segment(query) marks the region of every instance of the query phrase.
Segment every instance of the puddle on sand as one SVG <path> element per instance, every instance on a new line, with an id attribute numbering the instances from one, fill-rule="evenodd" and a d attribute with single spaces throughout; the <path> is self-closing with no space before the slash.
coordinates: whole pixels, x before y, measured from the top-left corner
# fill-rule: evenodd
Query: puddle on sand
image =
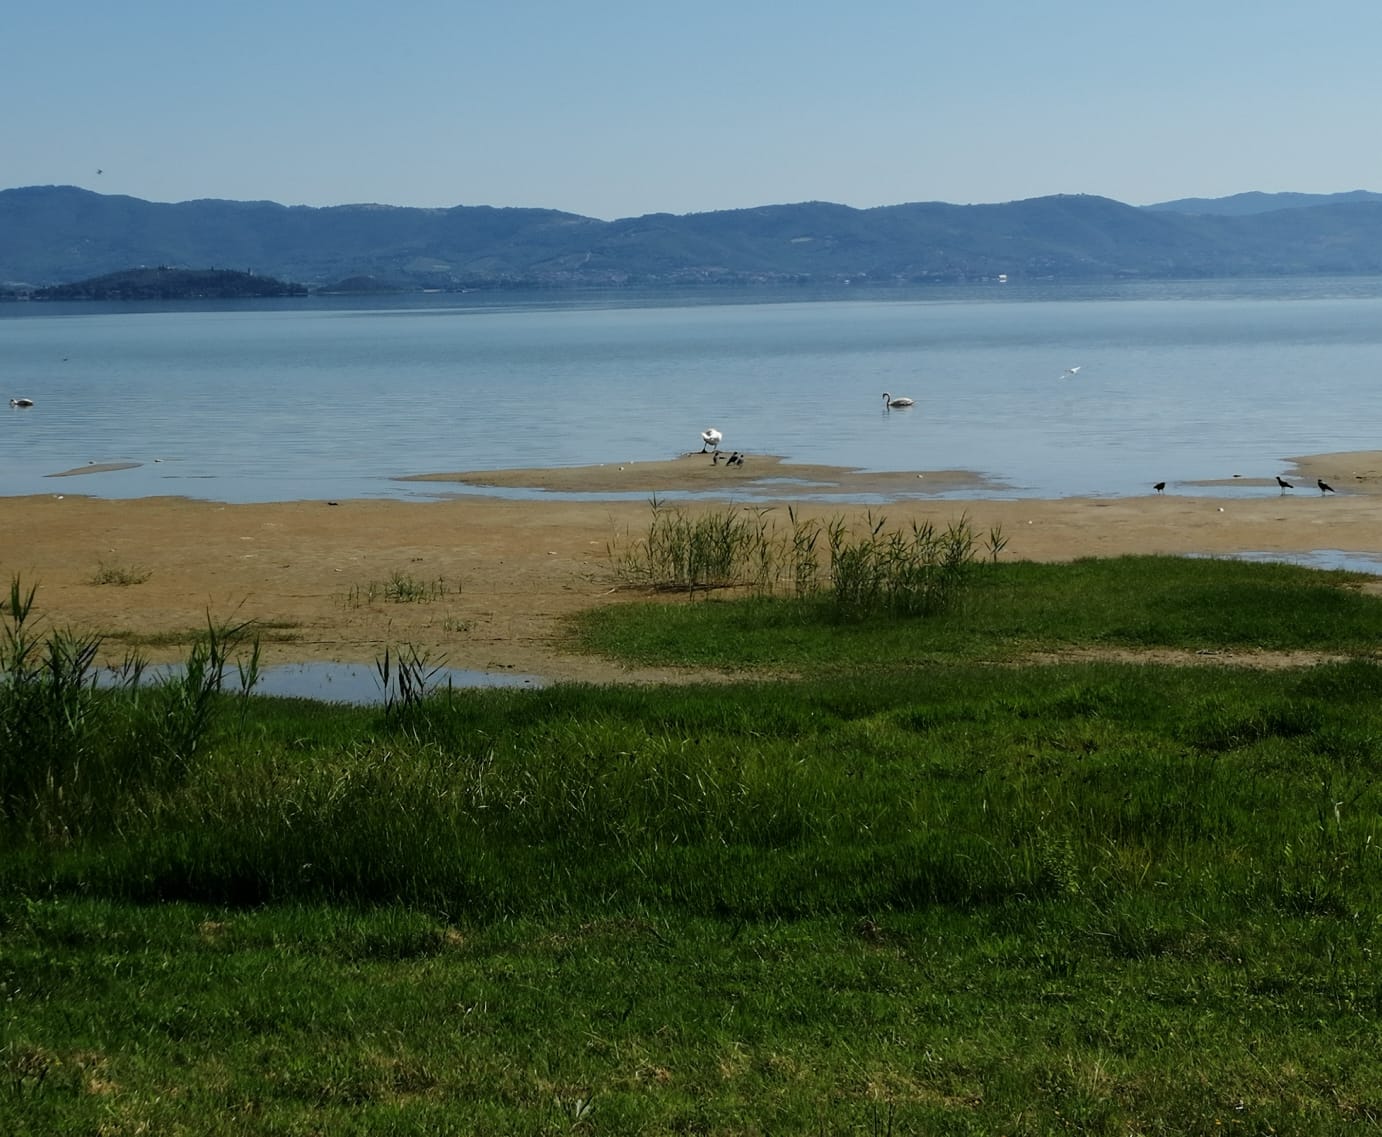
<path id="1" fill-rule="evenodd" d="M 1318 549 L 1307 552 L 1279 552 L 1247 551 L 1231 554 L 1221 554 L 1230 558 L 1258 562 L 1275 562 L 1292 564 L 1318 569 L 1351 571 L 1382 576 L 1382 554 L 1334 549 Z"/>
<path id="2" fill-rule="evenodd" d="M 378 705 L 385 703 L 385 692 L 374 665 L 326 662 L 263 666 L 251 694 L 363 705 Z M 519 673 L 482 671 L 442 668 L 431 677 L 431 687 L 435 690 L 501 687 L 540 687 L 545 684 L 539 677 Z M 148 667 L 144 674 L 144 682 L 154 682 L 182 674 L 182 665 Z M 232 667 L 226 670 L 224 680 L 226 690 L 233 692 L 239 689 L 239 673 Z"/>
<path id="3" fill-rule="evenodd" d="M 319 662 L 263 667 L 254 694 L 315 699 L 322 701 L 361 704 L 383 704 L 385 693 L 374 664 L 348 664 Z M 541 679 L 533 675 L 443 668 L 431 677 L 431 688 L 435 690 L 501 687 L 536 687 L 544 685 Z"/>

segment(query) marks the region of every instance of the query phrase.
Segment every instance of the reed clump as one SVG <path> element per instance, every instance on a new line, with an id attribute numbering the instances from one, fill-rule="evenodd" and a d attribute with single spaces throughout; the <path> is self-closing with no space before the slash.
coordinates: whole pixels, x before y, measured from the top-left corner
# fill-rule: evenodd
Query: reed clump
<path id="1" fill-rule="evenodd" d="M 914 522 L 906 529 L 889 528 L 886 517 L 869 514 L 859 526 L 838 518 L 825 521 L 801 517 L 794 507 L 787 510 L 787 525 L 779 526 L 770 508 L 725 508 L 693 513 L 653 498 L 649 525 L 643 535 L 622 545 L 613 541 L 608 548 L 618 576 L 626 585 L 691 594 L 734 588 L 762 597 L 779 597 L 821 604 L 836 616 L 850 618 L 875 615 L 914 616 L 940 611 L 955 599 L 984 550 L 994 561 L 1007 540 L 995 529 L 982 544 L 966 516 L 942 526 Z"/>
<path id="2" fill-rule="evenodd" d="M 373 580 L 362 584 L 352 585 L 342 599 L 342 606 L 349 608 L 367 607 L 379 602 L 402 604 L 435 602 L 449 595 L 459 595 L 461 591 L 460 585 L 440 577 L 430 580 L 420 579 L 407 572 L 395 570 L 386 581 Z"/>
<path id="3" fill-rule="evenodd" d="M 140 566 L 113 564 L 101 560 L 89 581 L 92 585 L 110 585 L 127 587 L 144 583 L 152 576 L 151 571 Z"/>
<path id="4" fill-rule="evenodd" d="M 44 625 L 35 608 L 36 586 L 26 587 L 14 577 L 0 627 L 0 816 L 7 825 L 68 839 L 108 822 L 132 796 L 164 790 L 183 781 L 194 757 L 204 749 L 218 719 L 228 675 L 234 670 L 244 697 L 258 680 L 260 652 L 251 622 L 217 623 L 208 617 L 206 632 L 193 646 L 182 669 L 158 682 L 144 685 L 148 665 L 141 655 L 128 654 L 120 665 L 104 669 L 95 664 L 103 642 L 99 635 Z"/>

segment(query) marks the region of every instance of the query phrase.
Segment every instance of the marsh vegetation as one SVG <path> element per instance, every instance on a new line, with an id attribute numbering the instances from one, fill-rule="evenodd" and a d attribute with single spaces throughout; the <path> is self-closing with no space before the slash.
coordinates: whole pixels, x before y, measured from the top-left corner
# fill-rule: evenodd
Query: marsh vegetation
<path id="1" fill-rule="evenodd" d="M 978 547 L 946 604 L 900 618 L 888 603 L 842 612 L 813 586 L 614 604 L 572 623 L 574 647 L 741 674 L 735 683 L 436 692 L 373 710 L 254 698 L 189 679 L 178 696 L 80 683 L 86 640 L 39 626 L 34 592 L 12 588 L 0 699 L 0 754 L 5 780 L 0 880 L 1 1116 L 7 1131 L 530 1133 L 1345 1132 L 1378 1120 L 1382 1071 L 1375 1059 L 1382 970 L 1375 957 L 1382 903 L 1382 668 L 1375 658 L 1382 607 L 1357 575 L 1260 564 L 1141 557 L 1055 566 L 996 563 Z M 1059 657 L 1116 651 L 1220 652 L 1214 666 Z M 252 653 L 250 643 L 209 627 L 208 660 Z M 388 669 L 426 687 L 427 659 L 393 656 Z M 1311 666 L 1250 667 L 1264 652 L 1310 653 Z"/>

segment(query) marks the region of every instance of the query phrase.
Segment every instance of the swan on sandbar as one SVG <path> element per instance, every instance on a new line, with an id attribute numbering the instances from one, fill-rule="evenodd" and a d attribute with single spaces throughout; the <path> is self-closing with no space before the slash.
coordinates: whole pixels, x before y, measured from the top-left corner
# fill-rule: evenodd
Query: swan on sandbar
<path id="1" fill-rule="evenodd" d="M 909 397 L 901 396 L 894 398 L 889 392 L 884 392 L 882 396 L 886 407 L 890 408 L 897 407 L 909 407 L 914 405 L 914 400 Z"/>
<path id="2" fill-rule="evenodd" d="M 709 447 L 718 450 L 722 437 L 722 433 L 718 430 L 712 427 L 701 432 L 701 437 L 703 441 L 703 446 L 702 453 L 706 452 Z"/>

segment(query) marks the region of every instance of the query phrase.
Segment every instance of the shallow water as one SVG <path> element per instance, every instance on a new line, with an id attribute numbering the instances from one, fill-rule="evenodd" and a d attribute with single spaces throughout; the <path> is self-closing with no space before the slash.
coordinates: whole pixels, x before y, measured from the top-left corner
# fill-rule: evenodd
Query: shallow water
<path id="1" fill-rule="evenodd" d="M 998 287 L 863 292 L 848 300 L 755 295 L 444 296 L 358 301 L 313 299 L 214 306 L 0 304 L 0 494 L 180 495 L 220 501 L 375 498 L 426 499 L 473 492 L 533 495 L 392 479 L 425 472 L 661 460 L 700 447 L 699 431 L 718 426 L 728 448 L 872 470 L 970 469 L 1007 483 L 1007 497 L 1147 494 L 1153 481 L 1272 476 L 1297 454 L 1376 448 L 1382 400 L 1382 279 L 1045 288 Z M 883 409 L 883 390 L 918 400 L 903 413 Z M 118 462 L 132 467 L 52 479 L 60 471 Z M 35 407 L 15 411 L 2 405 L 17 394 L 34 398 Z M 1229 485 L 1202 492 L 1237 496 L 1261 490 Z"/>
<path id="2" fill-rule="evenodd" d="M 261 667 L 252 695 L 294 698 L 358 705 L 382 705 L 387 701 L 386 692 L 373 665 L 329 662 L 309 662 Z M 443 668 L 433 674 L 429 683 L 430 690 L 490 688 L 535 688 L 545 685 L 540 677 L 514 672 L 495 672 Z M 161 665 L 148 668 L 141 679 L 145 683 L 156 683 L 182 674 L 182 665 Z M 239 691 L 238 675 L 230 668 L 224 675 L 225 690 Z M 101 672 L 98 679 L 105 684 L 115 682 L 114 673 Z"/>
<path id="3" fill-rule="evenodd" d="M 1259 551 L 1246 551 L 1230 554 L 1221 554 L 1231 558 L 1259 562 L 1275 562 L 1293 564 L 1316 569 L 1341 570 L 1382 576 L 1382 553 L 1376 554 L 1334 549 L 1318 549 L 1307 552 Z"/>

